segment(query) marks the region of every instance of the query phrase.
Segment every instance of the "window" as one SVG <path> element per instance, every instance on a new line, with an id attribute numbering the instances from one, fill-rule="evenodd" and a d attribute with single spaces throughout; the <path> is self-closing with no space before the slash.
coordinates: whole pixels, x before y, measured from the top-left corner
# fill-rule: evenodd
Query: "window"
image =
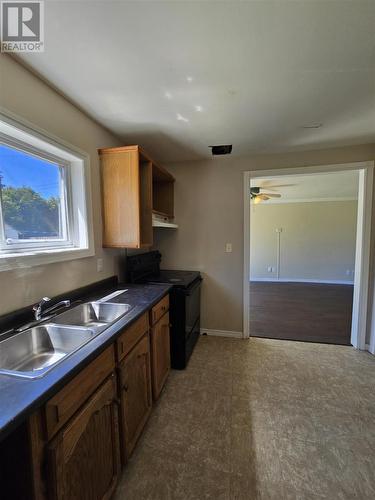
<path id="1" fill-rule="evenodd" d="M 29 153 L 21 144 L 16 147 L 7 144 L 4 139 L 0 143 L 0 212 L 2 230 L 0 235 L 1 249 L 6 250 L 12 249 L 51 247 L 72 245 L 70 234 L 69 214 L 67 202 L 68 192 L 70 192 L 68 166 L 64 163 L 46 159 L 42 153 Z"/>
<path id="2" fill-rule="evenodd" d="M 82 154 L 51 137 L 17 123 L 8 117 L 0 117 L 0 193 L 0 270 L 4 268 L 4 261 L 7 260 L 6 270 L 13 267 L 9 261 L 16 258 L 28 259 L 32 258 L 36 264 L 93 255 L 91 216 L 88 203 L 89 198 L 88 165 L 87 155 Z M 40 259 L 41 255 L 48 258 Z"/>

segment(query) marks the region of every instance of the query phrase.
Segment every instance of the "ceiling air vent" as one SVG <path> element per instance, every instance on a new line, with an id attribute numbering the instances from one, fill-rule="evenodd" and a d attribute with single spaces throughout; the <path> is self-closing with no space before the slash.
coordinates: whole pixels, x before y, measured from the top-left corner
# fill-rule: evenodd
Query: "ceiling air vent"
<path id="1" fill-rule="evenodd" d="M 209 146 L 212 150 L 212 155 L 223 155 L 230 154 L 232 150 L 232 145 L 218 145 L 214 146 Z"/>

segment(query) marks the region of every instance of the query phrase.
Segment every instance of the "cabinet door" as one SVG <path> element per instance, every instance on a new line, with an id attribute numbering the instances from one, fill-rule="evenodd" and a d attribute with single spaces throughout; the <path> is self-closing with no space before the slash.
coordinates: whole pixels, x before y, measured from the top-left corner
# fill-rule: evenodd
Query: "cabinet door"
<path id="1" fill-rule="evenodd" d="M 151 338 L 152 366 L 152 382 L 153 396 L 155 400 L 158 398 L 170 371 L 170 340 L 169 313 L 167 313 L 152 327 Z"/>
<path id="2" fill-rule="evenodd" d="M 49 498 L 61 500 L 92 500 L 109 499 L 115 489 L 120 469 L 118 421 L 118 410 L 116 400 L 116 381 L 113 374 L 92 396 L 81 409 L 56 436 L 48 447 L 48 475 L 50 490 Z"/>
<path id="3" fill-rule="evenodd" d="M 117 247 L 140 248 L 140 186 L 139 157 L 138 150 L 122 151 L 113 150 L 108 152 L 102 152 L 100 156 L 101 163 L 102 196 L 103 218 L 103 247 Z"/>
<path id="4" fill-rule="evenodd" d="M 152 408 L 151 380 L 150 357 L 150 347 L 149 334 L 147 333 L 130 352 L 125 358 L 119 366 L 121 402 L 122 453 L 123 461 L 129 458 L 148 418 Z"/>

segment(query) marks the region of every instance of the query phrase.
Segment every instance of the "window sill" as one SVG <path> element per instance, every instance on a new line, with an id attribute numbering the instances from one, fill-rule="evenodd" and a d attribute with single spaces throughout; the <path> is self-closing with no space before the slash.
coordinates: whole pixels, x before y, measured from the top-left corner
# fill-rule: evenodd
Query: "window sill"
<path id="1" fill-rule="evenodd" d="M 27 268 L 41 265 L 54 263 L 94 256 L 95 254 L 94 250 L 78 248 L 59 249 L 55 249 L 31 250 L 9 254 L 0 254 L 0 272 L 23 268 Z"/>

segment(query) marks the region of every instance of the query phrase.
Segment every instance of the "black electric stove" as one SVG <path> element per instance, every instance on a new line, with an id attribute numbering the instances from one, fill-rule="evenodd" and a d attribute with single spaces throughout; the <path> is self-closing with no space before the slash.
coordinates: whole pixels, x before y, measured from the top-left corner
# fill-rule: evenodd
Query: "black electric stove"
<path id="1" fill-rule="evenodd" d="M 199 271 L 165 270 L 160 270 L 161 254 L 157 251 L 153 251 L 147 253 L 134 255 L 127 258 L 127 277 L 129 282 L 134 283 L 139 283 L 156 284 L 165 283 L 173 285 L 170 295 L 170 316 L 171 328 L 170 332 L 171 362 L 172 368 L 179 369 L 185 368 L 200 334 L 200 287 L 202 279 Z"/>
<path id="2" fill-rule="evenodd" d="M 167 283 L 173 285 L 173 286 L 187 289 L 193 282 L 200 278 L 200 273 L 196 271 L 160 270 L 159 274 L 150 276 L 148 282 L 151 283 Z"/>

